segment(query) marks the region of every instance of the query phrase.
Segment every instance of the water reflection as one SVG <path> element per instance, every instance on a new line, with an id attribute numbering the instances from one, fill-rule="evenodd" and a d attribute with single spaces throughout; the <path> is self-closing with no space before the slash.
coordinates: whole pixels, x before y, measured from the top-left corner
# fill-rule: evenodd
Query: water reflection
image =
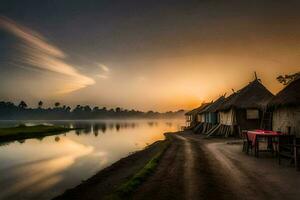
<path id="1" fill-rule="evenodd" d="M 68 122 L 71 123 L 67 125 L 63 125 L 66 127 L 70 127 L 77 128 L 76 133 L 77 135 L 84 134 L 88 134 L 92 133 L 97 137 L 101 131 L 101 133 L 104 133 L 108 130 L 106 129 L 120 131 L 123 129 L 133 129 L 137 127 L 138 125 L 137 123 L 131 122 L 118 122 L 112 123 L 94 122 L 95 123 L 87 122 Z M 157 126 L 157 122 L 150 122 L 147 124 L 153 124 Z M 53 123 L 56 125 L 61 125 L 58 123 Z"/>
<path id="2" fill-rule="evenodd" d="M 80 128 L 80 129 L 57 135 L 17 141 L 13 142 L 0 144 L 0 199 L 8 199 L 12 200 L 17 199 L 49 199 L 61 193 L 66 189 L 75 186 L 100 170 L 132 152 L 139 150 L 156 141 L 164 138 L 163 133 L 178 130 L 184 121 L 177 121 L 139 120 L 135 121 L 131 120 L 123 121 L 119 120 L 95 121 L 44 121 L 24 122 L 22 123 L 38 124 L 43 123 Z M 4 122 L 0 122 L 1 126 Z"/>
<path id="3" fill-rule="evenodd" d="M 10 172 L 3 175 L 0 180 L 1 190 L 0 197 L 10 199 L 14 197 L 17 192 L 30 188 L 31 191 L 37 193 L 46 189 L 50 187 L 61 180 L 64 177 L 60 174 L 63 170 L 67 169 L 73 165 L 77 159 L 85 155 L 89 154 L 93 151 L 93 147 L 89 146 L 85 146 L 77 143 L 71 140 L 64 140 L 64 154 L 59 156 L 53 156 L 43 159 L 34 160 L 20 164 L 11 167 L 2 169 Z M 47 147 L 51 148 L 55 148 L 56 145 L 53 143 L 48 143 Z M 15 181 L 11 184 L 9 184 L 9 180 L 13 178 Z"/>

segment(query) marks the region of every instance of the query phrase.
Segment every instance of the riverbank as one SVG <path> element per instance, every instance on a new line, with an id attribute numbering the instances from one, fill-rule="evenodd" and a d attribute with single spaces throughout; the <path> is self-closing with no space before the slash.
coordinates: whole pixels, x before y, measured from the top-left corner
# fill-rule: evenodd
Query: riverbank
<path id="1" fill-rule="evenodd" d="M 20 140 L 32 138 L 42 137 L 63 133 L 72 130 L 74 130 L 74 128 L 69 128 L 57 126 L 43 125 L 28 126 L 22 125 L 18 125 L 20 126 L 5 128 L 0 128 L 0 142 L 6 142 L 16 140 Z"/>
<path id="2" fill-rule="evenodd" d="M 169 134 L 166 140 L 171 143 L 161 156 L 155 169 L 130 195 L 127 199 L 214 199 L 278 199 L 298 199 L 300 193 L 298 186 L 300 183 L 300 173 L 290 166 L 286 165 L 278 165 L 277 160 L 268 155 L 263 155 L 259 158 L 249 155 L 244 154 L 241 150 L 241 141 L 233 139 L 206 139 L 201 136 L 187 131 L 174 134 Z M 83 183 L 73 189 L 67 191 L 57 199 L 108 199 L 113 194 L 115 194 L 119 187 L 131 179 L 161 150 L 163 142 L 157 142 L 145 149 L 127 157 L 100 172 L 90 179 Z"/>
<path id="3" fill-rule="evenodd" d="M 83 199 L 87 200 L 100 199 L 126 199 L 130 197 L 136 188 L 145 181 L 148 177 L 155 169 L 161 157 L 168 148 L 170 143 L 168 139 L 162 141 L 158 141 L 150 145 L 143 150 L 134 153 L 126 157 L 121 159 L 115 163 L 108 167 L 102 170 L 95 175 L 74 188 L 66 191 L 61 195 L 55 198 L 55 200 L 70 200 Z"/>

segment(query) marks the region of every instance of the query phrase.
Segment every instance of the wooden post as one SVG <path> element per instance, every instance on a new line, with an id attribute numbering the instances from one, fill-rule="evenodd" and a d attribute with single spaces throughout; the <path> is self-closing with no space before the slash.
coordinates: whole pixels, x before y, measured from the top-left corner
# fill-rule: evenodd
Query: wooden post
<path id="1" fill-rule="evenodd" d="M 297 146 L 296 139 L 295 137 L 293 141 L 294 151 L 294 157 L 295 167 L 298 171 L 299 170 L 299 166 L 297 165 L 299 165 L 298 161 L 298 157 Z"/>

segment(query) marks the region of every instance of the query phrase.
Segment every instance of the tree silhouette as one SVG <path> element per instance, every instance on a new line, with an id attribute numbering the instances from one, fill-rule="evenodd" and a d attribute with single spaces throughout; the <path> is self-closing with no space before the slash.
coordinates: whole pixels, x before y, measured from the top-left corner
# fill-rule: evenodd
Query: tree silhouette
<path id="1" fill-rule="evenodd" d="M 22 100 L 19 104 L 18 107 L 22 109 L 23 109 L 27 108 L 27 104 Z"/>
<path id="2" fill-rule="evenodd" d="M 57 102 L 54 104 L 57 109 L 60 105 L 60 104 L 61 103 Z"/>
<path id="3" fill-rule="evenodd" d="M 67 112 L 70 112 L 71 111 L 71 107 L 69 106 L 67 106 L 66 109 Z"/>
<path id="4" fill-rule="evenodd" d="M 83 110 L 86 112 L 91 112 L 93 110 L 90 108 L 91 107 L 87 105 L 83 107 Z"/>
<path id="5" fill-rule="evenodd" d="M 92 109 L 89 105 L 82 106 L 78 104 L 73 110 L 70 106 L 62 105 L 58 102 L 55 103 L 55 108 L 45 108 L 42 110 L 43 102 L 41 101 L 38 102 L 38 107 L 29 109 L 26 103 L 22 101 L 17 105 L 11 102 L 0 101 L 0 119 L 18 120 L 19 119 L 23 120 L 24 119 L 92 119 L 123 118 L 135 118 L 142 117 L 140 118 L 169 117 L 180 117 L 184 115 L 184 110 L 180 110 L 175 112 L 170 112 L 160 113 L 152 111 L 146 112 L 135 110 L 122 109 L 121 107 L 107 109 L 106 107 L 102 107 L 101 109 L 97 106 Z"/>
<path id="6" fill-rule="evenodd" d="M 41 101 L 38 102 L 38 107 L 41 108 L 42 108 L 43 104 L 43 102 Z"/>
<path id="7" fill-rule="evenodd" d="M 293 81 L 299 78 L 300 78 L 300 72 L 296 72 L 298 73 L 287 75 L 281 75 L 276 78 L 278 81 L 284 85 L 287 85 Z"/>
<path id="8" fill-rule="evenodd" d="M 97 106 L 93 108 L 94 113 L 95 112 L 99 111 L 99 107 Z"/>

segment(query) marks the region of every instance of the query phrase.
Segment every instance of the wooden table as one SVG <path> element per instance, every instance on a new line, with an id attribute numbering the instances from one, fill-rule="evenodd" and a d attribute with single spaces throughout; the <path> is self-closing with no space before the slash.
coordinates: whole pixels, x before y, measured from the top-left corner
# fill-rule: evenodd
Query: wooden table
<path id="1" fill-rule="evenodd" d="M 282 133 L 272 131 L 262 130 L 255 130 L 253 131 L 247 131 L 247 134 L 250 141 L 252 141 L 252 146 L 254 146 L 255 154 L 256 157 L 259 157 L 259 151 L 262 151 L 260 150 L 259 149 L 259 139 L 262 138 L 266 138 L 268 142 L 267 150 L 264 150 L 270 152 L 274 153 L 273 144 L 274 139 L 278 138 L 278 136 L 284 134 Z"/>

